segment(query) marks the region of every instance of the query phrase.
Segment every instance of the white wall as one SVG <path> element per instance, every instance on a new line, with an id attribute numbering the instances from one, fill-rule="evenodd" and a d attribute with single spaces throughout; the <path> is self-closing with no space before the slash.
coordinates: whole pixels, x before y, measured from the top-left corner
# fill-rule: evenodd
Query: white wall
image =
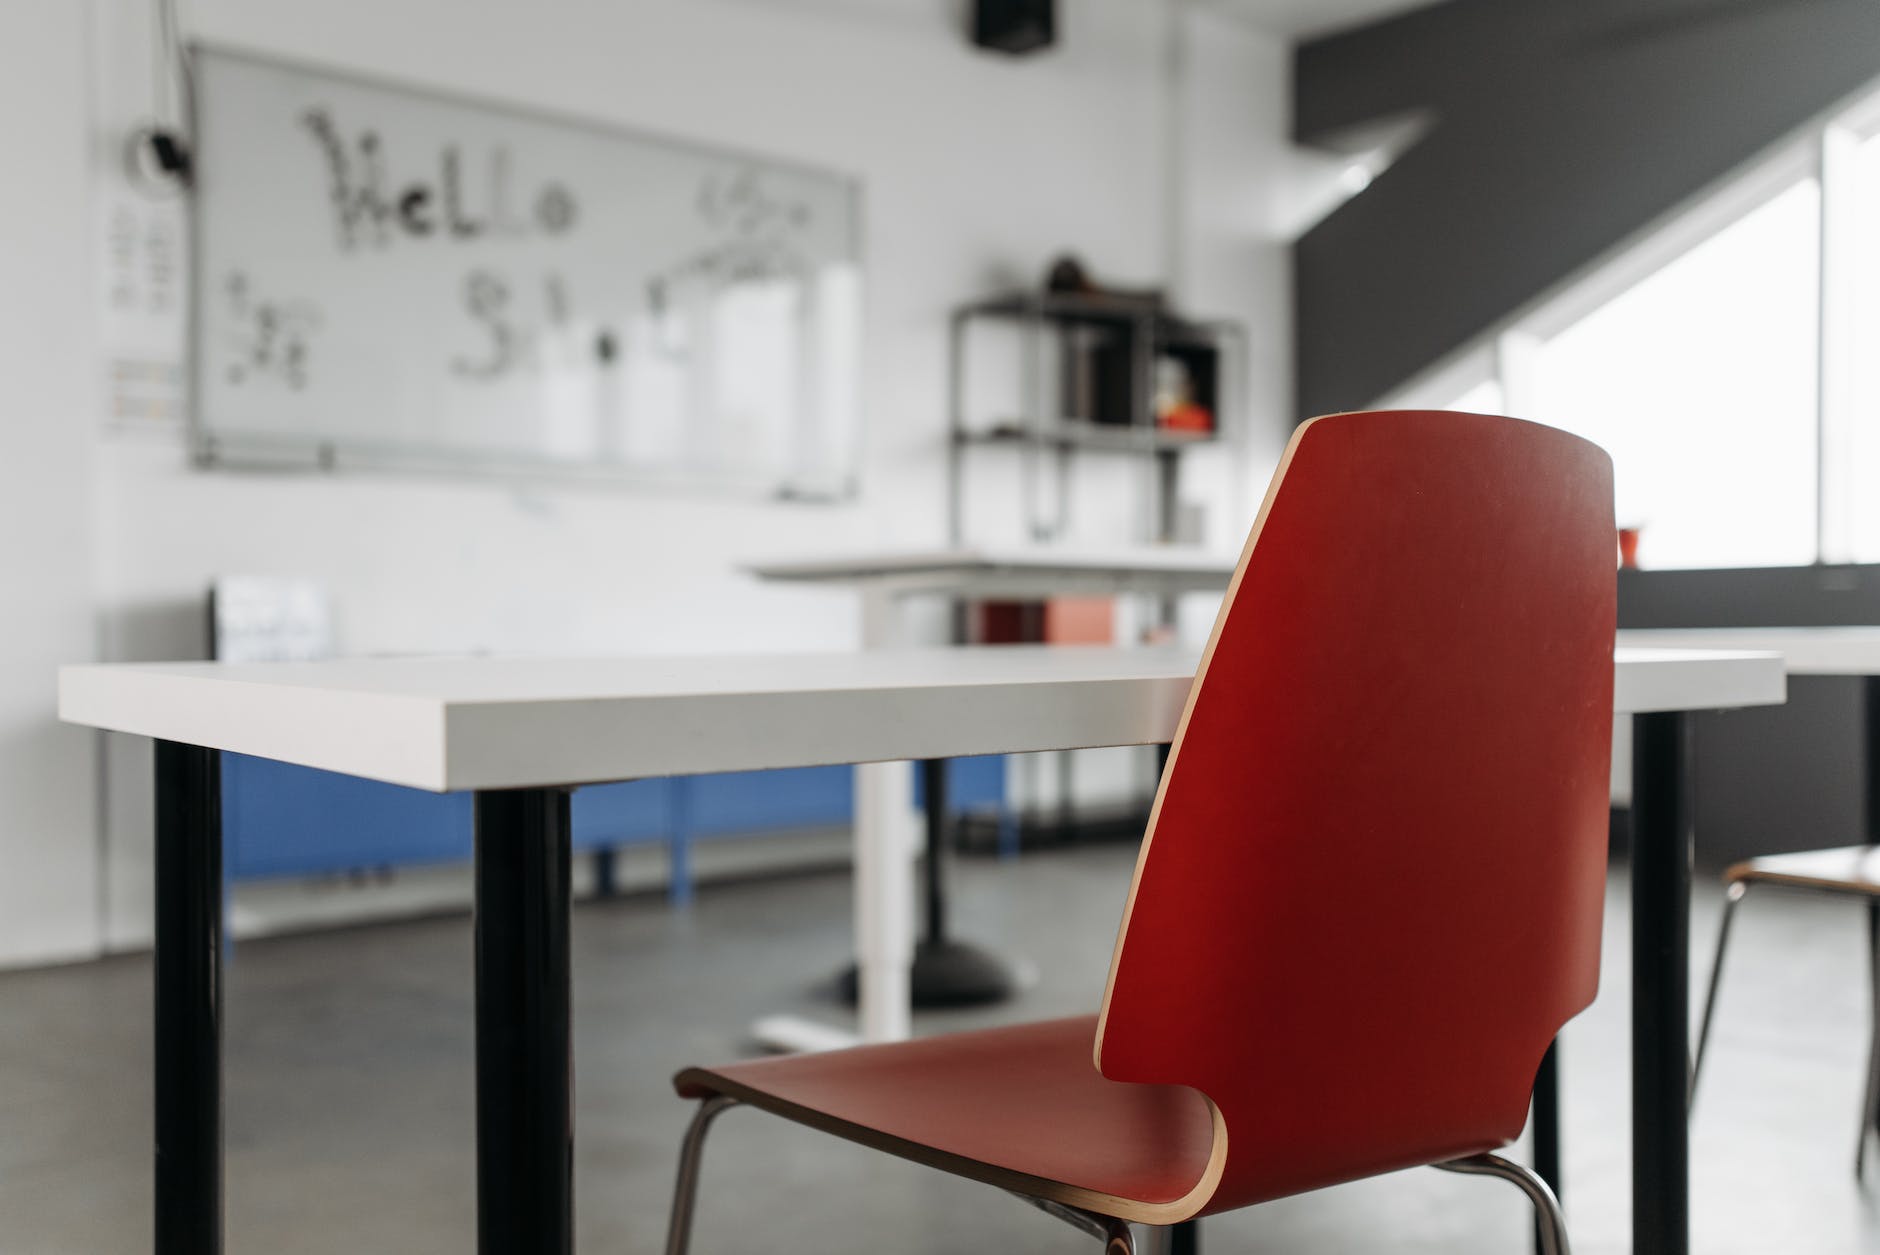
<path id="1" fill-rule="evenodd" d="M 347 647 L 362 650 L 481 648 L 519 650 L 749 647 L 753 621 L 776 647 L 842 644 L 851 619 L 840 593 L 778 593 L 735 575 L 732 562 L 756 553 L 862 541 L 935 541 L 941 526 L 942 322 L 947 305 L 1002 279 L 1031 278 L 1064 246 L 1123 276 L 1154 277 L 1160 226 L 1152 157 L 1157 136 L 1156 7 L 1133 0 L 1079 6 L 1062 50 L 1033 63 L 983 57 L 963 48 L 943 3 L 745 3 L 711 0 L 475 5 L 429 0 L 320 4 L 201 0 L 185 9 L 190 29 L 203 38 L 779 154 L 858 173 L 864 182 L 868 307 L 863 403 L 869 441 L 863 499 L 851 507 L 778 507 L 721 496 L 685 497 L 362 475 L 342 480 L 188 473 L 170 448 L 122 442 L 105 448 L 100 483 L 113 511 L 102 542 L 111 554 L 109 597 L 126 608 L 195 595 L 216 571 L 268 568 L 303 571 L 333 588 Z"/>
<path id="2" fill-rule="evenodd" d="M 751 555 L 943 539 L 946 315 L 951 305 L 998 286 L 1032 282 L 1064 250 L 1116 282 L 1165 283 L 1171 228 L 1179 232 L 1177 287 L 1199 311 L 1246 319 L 1257 347 L 1251 386 L 1258 477 L 1277 455 L 1286 427 L 1284 248 L 1268 225 L 1283 172 L 1287 53 L 1277 42 L 1209 12 L 1187 17 L 1187 85 L 1168 90 L 1168 6 L 1143 0 L 1080 0 L 1064 6 L 1061 46 L 1018 61 L 972 51 L 953 0 L 561 0 L 471 5 L 457 0 L 185 0 L 185 35 L 760 151 L 854 172 L 863 181 L 868 298 L 862 402 L 868 441 L 861 499 L 842 506 L 777 505 L 729 497 L 368 474 L 333 477 L 191 472 L 177 434 L 159 422 L 141 437 L 108 432 L 81 385 L 96 363 L 70 335 L 36 368 L 66 433 L 62 480 L 32 477 L 42 517 L 83 533 L 45 564 L 82 624 L 89 596 L 110 658 L 175 657 L 201 649 L 200 597 L 213 576 L 236 571 L 308 575 L 331 588 L 349 651 L 587 651 L 829 648 L 854 642 L 855 614 L 847 593 L 762 587 L 734 570 Z M 106 942 L 133 945 L 148 935 L 148 747 L 125 741 L 107 757 Z M 36 0 L 59 56 L 0 55 L 32 73 L 16 112 L 69 120 L 60 134 L 34 135 L 46 166 L 75 167 L 83 105 L 73 100 L 74 5 Z M 127 78 L 148 59 L 147 10 L 126 0 L 96 0 L 96 60 L 111 68 L 93 110 L 101 137 L 119 131 L 146 98 Z M 103 247 L 70 225 L 90 218 L 36 202 L 34 221 L 0 237 L 0 253 L 30 252 L 50 288 Z M 74 781 L 47 789 L 81 832 L 89 820 L 82 744 L 39 728 Z M 1244 461 L 1213 472 L 1242 498 L 1214 512 L 1219 536 L 1243 529 L 1257 491 Z M 84 931 L 23 929 L 19 943 L 0 930 L 0 961 L 29 953 L 33 936 L 54 950 L 82 947 Z M 0 885 L 35 865 L 14 852 L 14 801 L 0 796 Z M 1171 189 L 1163 148 L 1173 107 L 1182 110 L 1188 169 Z M 72 554 L 88 553 L 97 588 L 82 588 Z M 104 155 L 94 172 L 106 196 L 116 176 Z M 5 312 L 44 328 L 43 307 Z M 28 672 L 71 650 L 46 645 Z M 82 330 L 83 310 L 61 313 Z"/>
<path id="3" fill-rule="evenodd" d="M 0 204 L 0 252 L 5 295 L 0 297 L 0 379 L 5 379 L 5 414 L 0 420 L 0 723 L 0 957 L 23 962 L 83 953 L 95 944 L 97 925 L 96 749 L 93 735 L 54 723 L 54 668 L 61 661 L 84 661 L 94 653 L 90 567 L 89 440 L 96 394 L 88 239 L 80 226 L 88 214 L 85 115 L 85 10 L 65 0 L 13 0 L 0 7 L 0 116 L 9 119 L 9 177 Z"/>

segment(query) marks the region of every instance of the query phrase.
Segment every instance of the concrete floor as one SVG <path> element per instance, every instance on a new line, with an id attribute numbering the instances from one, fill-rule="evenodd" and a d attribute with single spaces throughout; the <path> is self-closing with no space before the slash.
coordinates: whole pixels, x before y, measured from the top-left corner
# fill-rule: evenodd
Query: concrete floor
<path id="1" fill-rule="evenodd" d="M 460 1253 L 474 1249 L 471 964 L 468 919 L 448 918 L 244 943 L 229 973 L 227 1049 L 228 1246 L 230 1251 Z M 846 955 L 848 879 L 828 874 L 708 888 L 688 915 L 648 896 L 576 909 L 577 1235 L 583 1253 L 659 1250 L 676 1146 L 689 1111 L 665 1085 L 679 1065 L 737 1055 L 749 1020 L 780 1008 L 837 1015 L 821 981 Z M 1695 1248 L 1703 1254 L 1880 1251 L 1879 1196 L 1855 1186 L 1850 1161 L 1866 1039 L 1864 932 L 1858 908 L 1768 890 L 1745 906 L 1695 1131 Z M 0 977 L 0 1254 L 109 1255 L 149 1250 L 149 962 L 127 959 Z M 1095 1244 L 1006 1196 L 750 1112 L 733 1112 L 713 1135 L 695 1252 L 1076 1252 Z M 964 860 L 955 910 L 963 932 L 1035 963 L 1041 981 L 1019 1001 L 995 1012 L 924 1017 L 922 1031 L 1095 1009 L 1134 851 L 1104 846 L 1030 855 L 1013 864 Z M 1509 1186 L 1421 1170 L 1209 1220 L 1204 1241 L 1211 1251 L 1523 1252 L 1526 1206 Z M 1602 998 L 1565 1036 L 1568 1209 L 1580 1255 L 1626 1251 L 1629 1214 L 1624 879 L 1614 878 Z M 1707 970 L 1717 897 L 1707 892 L 1696 913 L 1698 975 Z"/>

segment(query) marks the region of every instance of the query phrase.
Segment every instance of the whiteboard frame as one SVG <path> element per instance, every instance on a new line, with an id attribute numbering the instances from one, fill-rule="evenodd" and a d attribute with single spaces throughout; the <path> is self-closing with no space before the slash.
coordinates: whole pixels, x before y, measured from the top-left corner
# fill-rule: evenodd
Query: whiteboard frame
<path id="1" fill-rule="evenodd" d="M 199 470 L 231 470 L 333 472 L 358 470 L 460 476 L 500 480 L 544 480 L 678 491 L 752 492 L 780 500 L 841 503 L 859 498 L 865 449 L 865 416 L 857 378 L 858 411 L 847 476 L 832 489 L 792 483 L 784 472 L 762 474 L 681 467 L 651 468 L 608 462 L 579 463 L 523 453 L 482 454 L 441 445 L 427 448 L 376 444 L 368 440 L 324 441 L 315 436 L 283 437 L 214 431 L 202 409 L 200 380 L 205 355 L 203 303 L 207 289 L 201 196 L 192 182 L 187 195 L 189 274 L 186 335 L 187 438 L 190 461 Z M 694 155 L 787 170 L 832 181 L 847 202 L 850 228 L 847 245 L 858 271 L 866 311 L 865 189 L 861 177 L 829 166 L 707 140 L 699 140 L 500 97 L 400 80 L 218 41 L 191 40 L 185 47 L 184 110 L 193 154 L 200 131 L 198 71 L 203 55 L 331 79 L 338 83 L 401 94 L 443 104 L 499 112 L 536 123 L 570 128 L 612 140 L 627 140 Z M 857 373 L 865 359 L 866 313 L 857 324 Z"/>

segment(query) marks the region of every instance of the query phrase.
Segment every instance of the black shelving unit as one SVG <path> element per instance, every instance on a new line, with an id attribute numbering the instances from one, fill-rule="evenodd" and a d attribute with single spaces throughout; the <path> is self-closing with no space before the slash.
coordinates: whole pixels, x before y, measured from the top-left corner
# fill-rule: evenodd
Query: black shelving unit
<path id="1" fill-rule="evenodd" d="M 1234 382 L 1245 359 L 1246 335 L 1239 323 L 1186 318 L 1149 299 L 1014 291 L 957 308 L 952 317 L 950 343 L 949 535 L 956 544 L 964 540 L 964 503 L 969 450 L 1008 447 L 1021 456 L 1029 540 L 1047 542 L 1061 538 L 1070 525 L 1073 468 L 1079 453 L 1140 457 L 1145 467 L 1137 531 L 1144 543 L 1175 540 L 1181 453 L 1234 437 L 1241 426 Z M 967 414 L 971 330 L 980 321 L 1011 324 L 1020 336 L 1017 413 L 975 423 Z M 1168 426 L 1158 420 L 1155 395 L 1158 363 L 1172 362 L 1188 381 L 1192 404 L 1212 417 L 1206 431 Z M 1039 504 L 1048 491 L 1056 505 L 1049 518 Z"/>

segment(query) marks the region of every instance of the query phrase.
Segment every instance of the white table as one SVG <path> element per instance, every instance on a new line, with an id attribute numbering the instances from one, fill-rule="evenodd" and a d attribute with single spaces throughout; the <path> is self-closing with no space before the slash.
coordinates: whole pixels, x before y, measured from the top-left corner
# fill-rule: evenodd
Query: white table
<path id="1" fill-rule="evenodd" d="M 1238 563 L 1238 553 L 1219 553 L 1183 546 L 1122 546 L 1101 548 L 1025 545 L 884 550 L 806 558 L 783 558 L 745 563 L 745 571 L 773 582 L 851 586 L 861 595 L 861 644 L 867 649 L 910 645 L 903 613 L 905 602 L 924 595 L 968 599 L 1032 599 L 1074 595 L 1105 596 L 1135 594 L 1170 597 L 1189 592 L 1222 592 L 1228 587 Z"/>
<path id="2" fill-rule="evenodd" d="M 746 570 L 770 581 L 852 584 L 885 601 L 926 592 L 976 598 L 1021 598 L 1085 594 L 1104 595 L 1136 593 L 1159 595 L 1225 590 L 1236 567 L 1239 555 L 1179 546 L 1128 546 L 1104 548 L 1016 545 L 870 551 L 810 558 L 791 558 L 747 563 Z"/>
<path id="3" fill-rule="evenodd" d="M 62 719 L 156 739 L 156 1247 L 158 1255 L 213 1255 L 221 1249 L 220 751 L 240 752 L 422 788 L 476 790 L 476 952 L 479 1227 L 483 1250 L 569 1251 L 572 1239 L 568 914 L 570 785 L 650 776 L 1162 742 L 1172 738 L 1198 656 L 1185 650 L 1006 647 L 820 655 L 605 660 L 413 659 L 261 664 L 130 664 L 65 667 L 59 675 Z M 1640 718 L 1635 810 L 1642 845 L 1688 843 L 1681 711 L 1780 702 L 1785 680 L 1775 655 L 1623 650 L 1616 661 L 1615 710 Z M 907 919 L 907 771 L 866 773 L 856 820 L 855 904 L 865 1029 L 905 1028 L 906 931 L 886 924 Z M 1651 892 L 1668 895 L 1680 938 L 1689 865 L 1667 854 L 1670 870 Z M 1647 958 L 1658 985 L 1687 980 L 1681 948 Z M 1683 1099 L 1684 1017 L 1676 1016 L 1676 1075 L 1656 1078 Z"/>
<path id="4" fill-rule="evenodd" d="M 1782 627 L 1678 629 L 1635 629 L 1618 632 L 1619 645 L 1629 647 L 1772 651 L 1782 654 L 1789 675 L 1880 676 L 1880 626 Z"/>

